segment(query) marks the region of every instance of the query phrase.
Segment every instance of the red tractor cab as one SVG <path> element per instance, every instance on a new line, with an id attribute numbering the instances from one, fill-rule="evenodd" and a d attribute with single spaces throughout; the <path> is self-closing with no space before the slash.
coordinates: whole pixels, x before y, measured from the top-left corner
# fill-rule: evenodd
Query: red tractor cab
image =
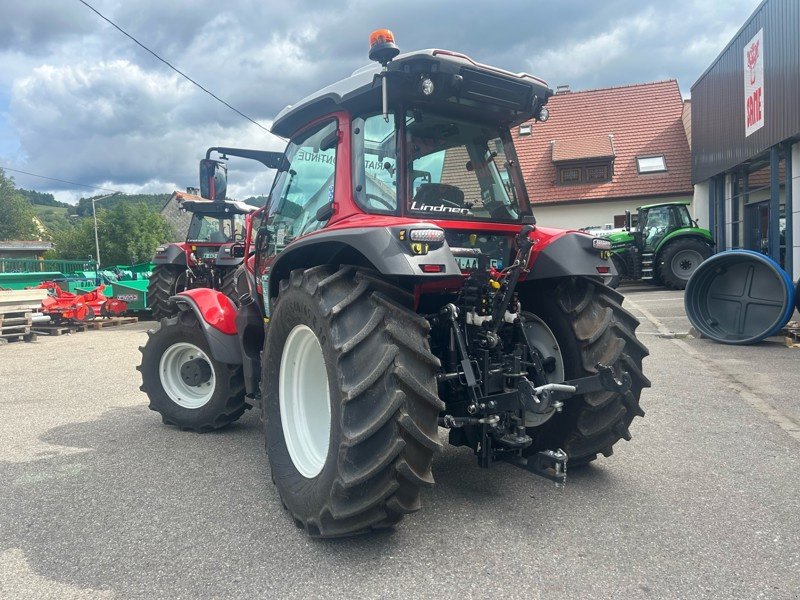
<path id="1" fill-rule="evenodd" d="M 191 214 L 185 242 L 161 245 L 157 248 L 153 261 L 155 265 L 147 290 L 147 299 L 154 318 L 159 319 L 175 314 L 178 309 L 170 301 L 170 297 L 182 291 L 197 288 L 210 288 L 235 297 L 234 275 L 237 267 L 242 264 L 245 254 L 246 220 L 257 208 L 235 201 L 204 198 L 190 193 L 176 192 L 175 194 L 180 210 Z"/>
<path id="2" fill-rule="evenodd" d="M 246 150 L 236 152 L 277 170 L 267 206 L 253 215 L 246 245 L 254 253 L 240 269 L 240 306 L 214 290 L 189 290 L 174 297 L 182 312 L 152 332 L 142 354 L 143 389 L 166 423 L 200 432 L 224 427 L 254 406 L 264 418 L 272 479 L 290 516 L 312 536 L 340 536 L 393 526 L 420 506 L 420 489 L 433 484 L 432 457 L 440 449 L 439 426 L 448 429 L 450 444 L 471 448 L 483 468 L 501 460 L 563 484 L 567 470 L 611 454 L 615 442 L 630 438 L 629 424 L 642 413 L 638 398 L 649 383 L 641 368 L 647 349 L 636 339 L 637 320 L 621 306 L 624 297 L 602 283 L 612 270 L 610 243 L 579 232 L 550 229 L 536 224 L 510 131 L 521 123 L 546 119 L 550 87 L 536 77 L 481 64 L 462 54 L 439 49 L 399 54 L 390 32 L 382 29 L 371 36 L 370 57 L 377 62 L 281 111 L 271 131 L 290 140 L 284 154 Z"/>

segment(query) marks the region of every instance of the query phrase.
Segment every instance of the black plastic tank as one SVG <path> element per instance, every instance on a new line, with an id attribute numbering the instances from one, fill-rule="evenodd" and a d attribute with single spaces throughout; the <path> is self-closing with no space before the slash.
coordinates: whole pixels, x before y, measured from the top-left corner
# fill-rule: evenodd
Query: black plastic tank
<path id="1" fill-rule="evenodd" d="M 692 275 L 687 284 L 684 300 L 686 313 L 693 326 L 704 336 L 721 343 L 742 345 L 755 343 L 777 333 L 789 320 L 795 308 L 795 287 L 790 278 L 776 262 L 767 256 L 750 250 L 731 250 L 716 254 L 702 263 Z"/>

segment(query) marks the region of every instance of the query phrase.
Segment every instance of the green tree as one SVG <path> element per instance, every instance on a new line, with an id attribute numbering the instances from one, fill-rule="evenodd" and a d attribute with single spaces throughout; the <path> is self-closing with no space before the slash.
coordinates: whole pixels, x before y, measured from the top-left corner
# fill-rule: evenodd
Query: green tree
<path id="1" fill-rule="evenodd" d="M 36 239 L 38 231 L 34 221 L 35 212 L 29 201 L 18 192 L 11 177 L 7 177 L 2 169 L 0 169 L 0 240 L 27 240 Z"/>
<path id="2" fill-rule="evenodd" d="M 137 205 L 119 204 L 109 211 L 98 209 L 98 235 L 100 247 L 101 261 L 103 265 L 125 264 L 134 264 L 151 260 L 158 245 L 168 239 L 170 228 L 159 213 L 142 203 Z M 89 216 L 78 221 L 75 225 L 64 231 L 54 234 L 55 253 L 59 259 L 82 259 L 95 255 L 95 247 L 93 219 Z"/>

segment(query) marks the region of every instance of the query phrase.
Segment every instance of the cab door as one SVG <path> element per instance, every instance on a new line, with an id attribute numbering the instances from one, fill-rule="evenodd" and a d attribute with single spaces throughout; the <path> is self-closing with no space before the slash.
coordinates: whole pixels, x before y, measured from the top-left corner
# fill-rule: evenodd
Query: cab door
<path id="1" fill-rule="evenodd" d="M 285 153 L 286 162 L 283 169 L 276 175 L 267 208 L 263 211 L 257 232 L 255 265 L 257 282 L 265 314 L 269 317 L 269 281 L 271 269 L 278 255 L 294 241 L 325 226 L 332 213 L 332 205 L 335 195 L 337 148 L 340 137 L 337 118 L 331 118 L 318 123 L 302 132 L 290 142 Z"/>

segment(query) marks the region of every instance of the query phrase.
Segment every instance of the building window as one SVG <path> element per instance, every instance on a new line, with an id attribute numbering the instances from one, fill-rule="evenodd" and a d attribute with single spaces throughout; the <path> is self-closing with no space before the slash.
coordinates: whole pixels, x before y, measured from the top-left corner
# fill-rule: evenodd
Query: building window
<path id="1" fill-rule="evenodd" d="M 518 131 L 518 135 L 521 136 L 526 136 L 531 135 L 532 130 L 532 126 L 530 123 L 520 124 Z"/>
<path id="2" fill-rule="evenodd" d="M 653 173 L 666 172 L 667 168 L 666 167 L 665 158 L 662 154 L 658 156 L 646 157 L 637 157 L 637 161 L 638 171 L 640 174 Z"/>
<path id="3" fill-rule="evenodd" d="M 572 167 L 568 168 L 561 168 L 559 172 L 560 176 L 560 184 L 571 184 L 580 183 L 581 179 L 580 174 L 581 169 L 577 167 Z"/>
<path id="4" fill-rule="evenodd" d="M 591 166 L 586 168 L 586 182 L 604 182 L 610 180 L 608 166 L 604 165 L 600 166 Z"/>

